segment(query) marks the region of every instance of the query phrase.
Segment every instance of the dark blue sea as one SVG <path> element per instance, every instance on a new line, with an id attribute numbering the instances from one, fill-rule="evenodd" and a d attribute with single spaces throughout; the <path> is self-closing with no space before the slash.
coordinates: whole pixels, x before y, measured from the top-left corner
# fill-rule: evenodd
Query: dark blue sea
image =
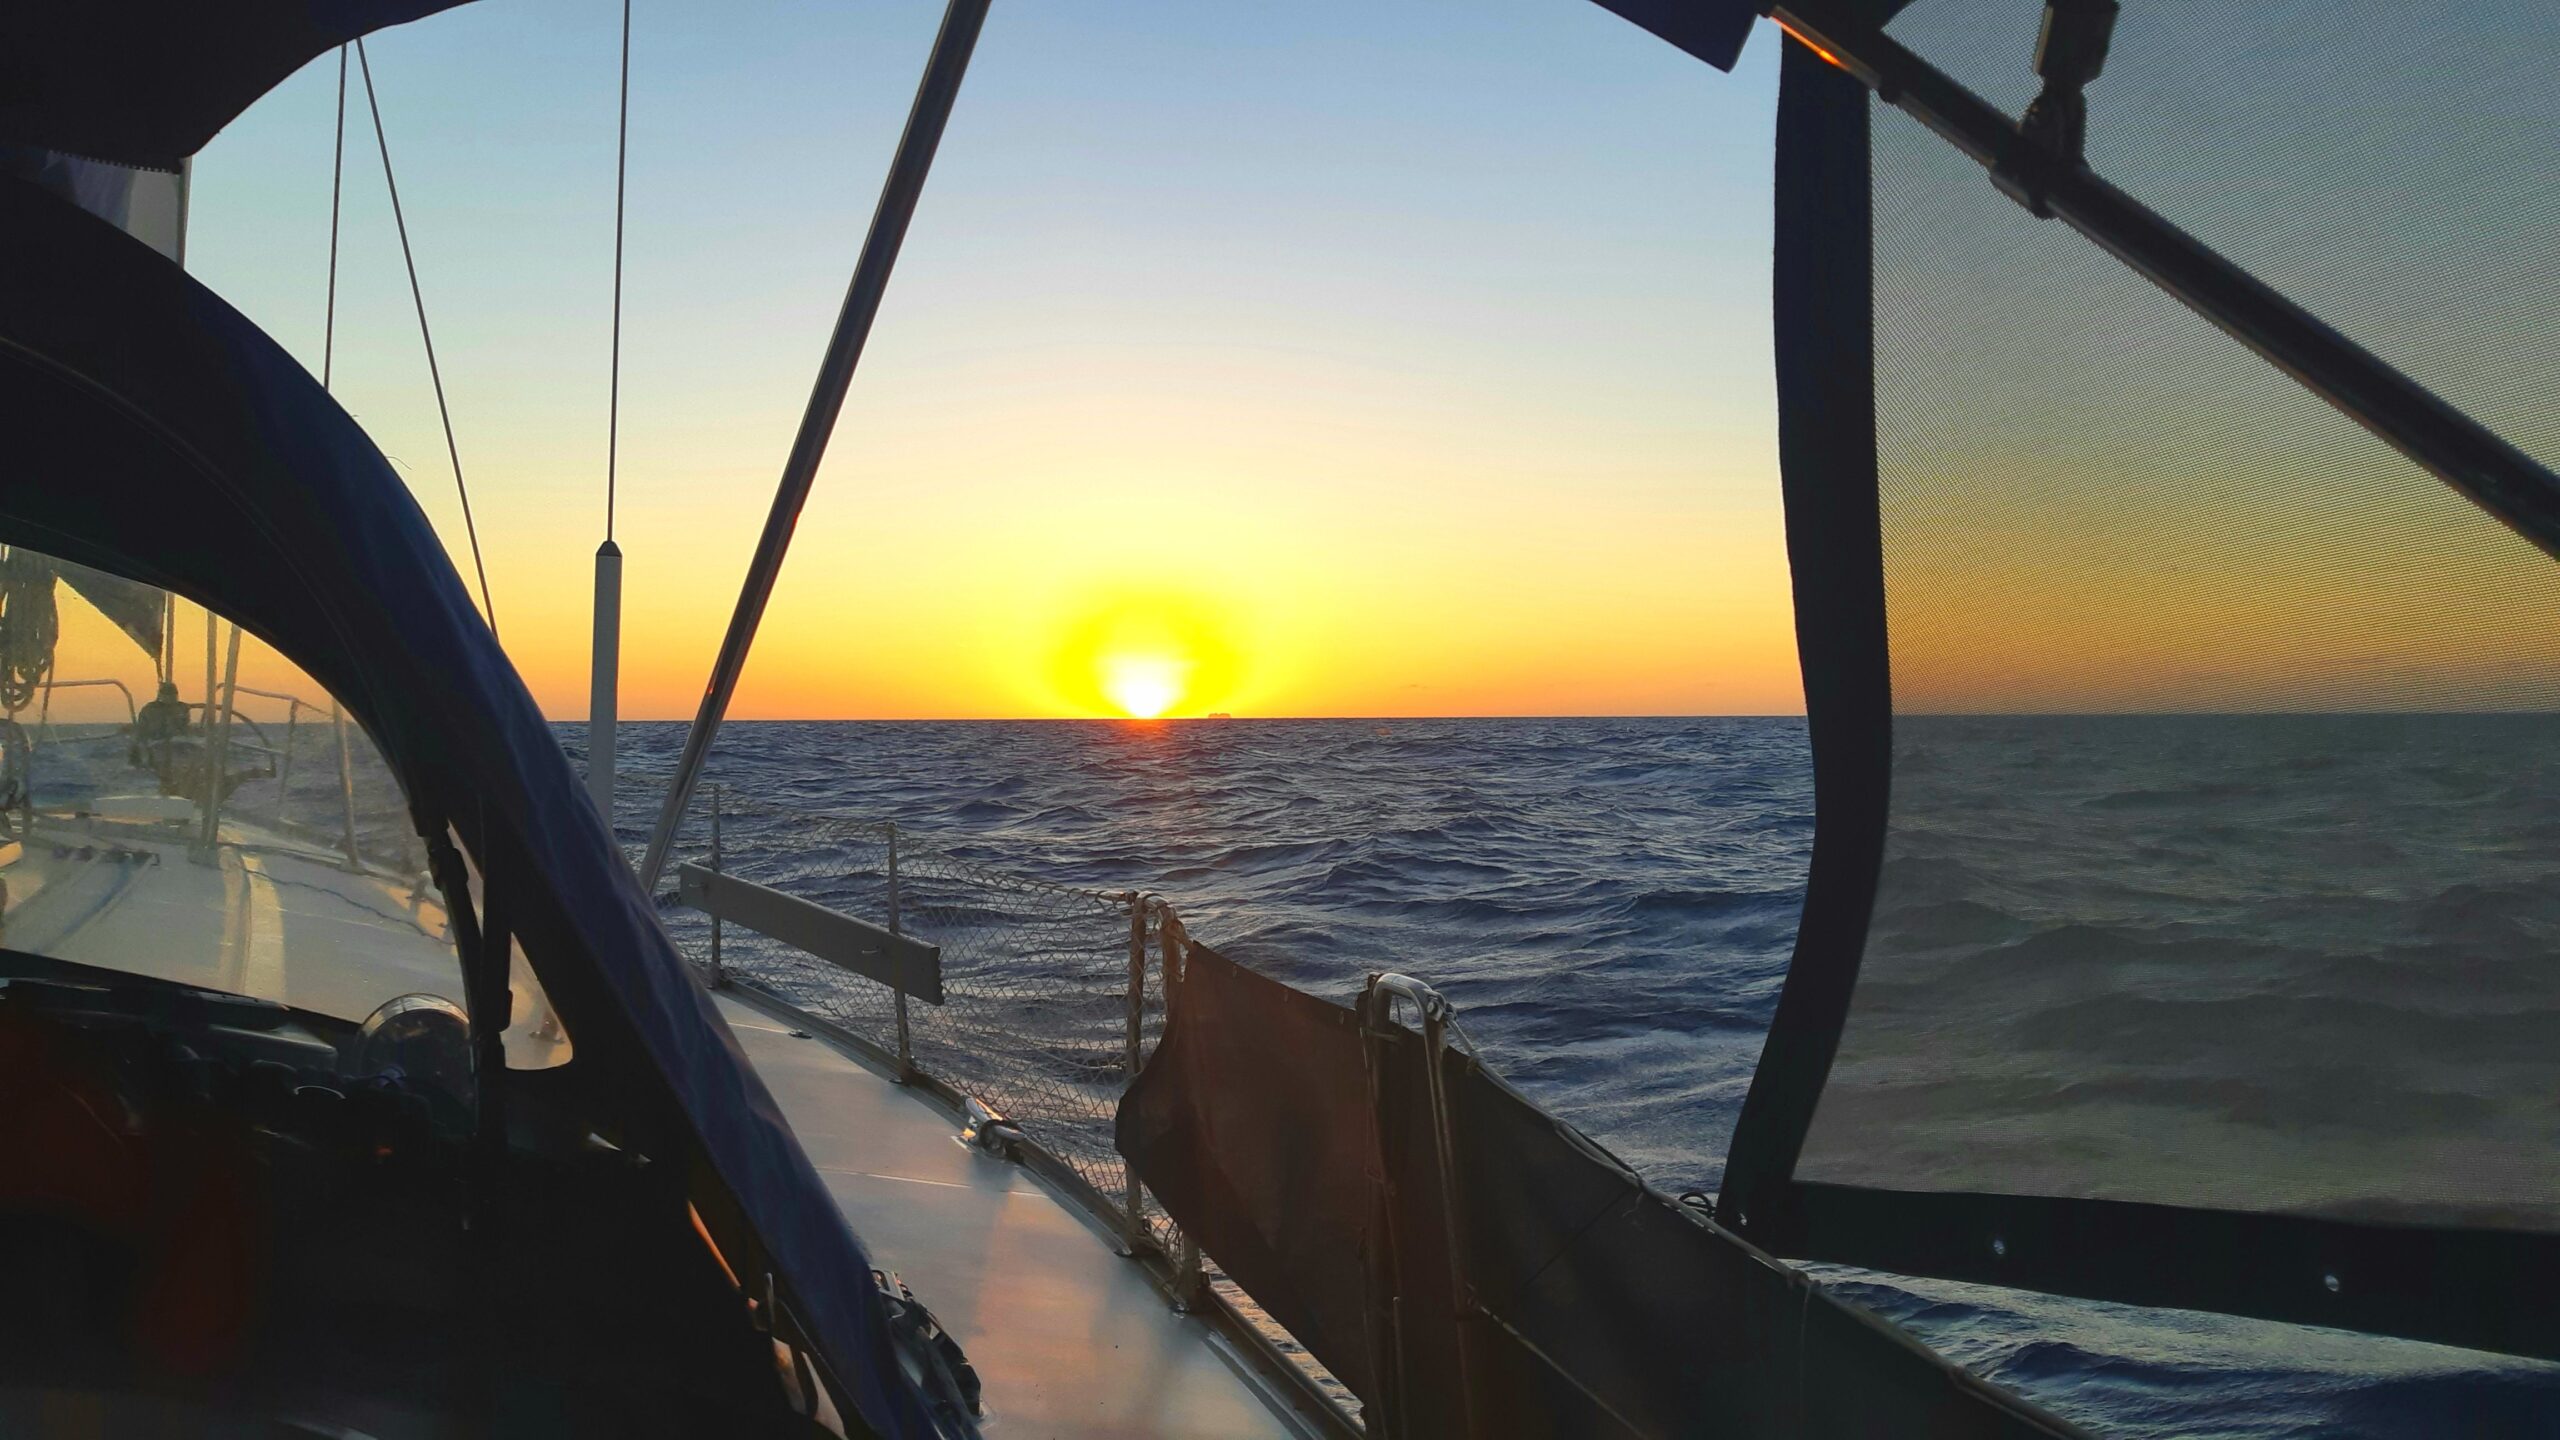
<path id="1" fill-rule="evenodd" d="M 1369 970 L 1400 969 L 1438 985 L 1498 1070 L 1671 1191 L 1714 1189 L 1792 945 L 1813 832 L 1804 723 L 1795 719 L 1665 719 L 1112 722 L 735 723 L 725 730 L 710 773 L 752 801 L 898 823 L 902 833 L 1000 869 L 1086 887 L 1159 891 L 1179 907 L 1195 937 L 1287 983 L 1346 1000 Z M 1975 1287 L 1825 1269 L 1824 1278 L 1977 1371 L 2105 1434 L 2146 1437 L 2560 1435 L 2560 1369 L 2443 1348 L 2213 1316 L 2152 1312 Z M 1913 775 L 1930 775 L 1932 825 L 1897 845 L 1896 859 L 1942 860 L 1970 834 L 2036 846 L 2090 841 L 1973 819 L 2046 778 L 1905 758 Z M 2101 734 L 2046 751 L 2084 813 L 2136 815 L 2154 851 L 2183 827 L 2163 818 L 2158 777 L 2106 769 L 2161 764 L 2160 745 L 2114 746 Z M 1961 891 L 1907 890 L 1896 904 L 1941 926 L 1960 909 L 1977 951 L 2050 936 L 2070 922 L 2042 898 L 1986 881 Z M 2103 856 L 2080 868 L 2080 882 L 2173 938 L 2213 919 L 2207 899 L 2151 896 L 2198 911 L 2140 918 L 2142 896 L 2111 881 Z M 2406 827 L 2358 802 L 2313 813 L 2345 863 L 2364 825 L 2377 845 Z M 627 727 L 625 771 L 669 769 L 682 727 Z M 2374 796 L 2381 758 L 2322 779 L 2288 768 L 2283 782 Z M 2456 877 L 2458 924 L 2518 902 Z M 2503 883 L 2555 872 L 2494 855 L 2481 862 Z"/>

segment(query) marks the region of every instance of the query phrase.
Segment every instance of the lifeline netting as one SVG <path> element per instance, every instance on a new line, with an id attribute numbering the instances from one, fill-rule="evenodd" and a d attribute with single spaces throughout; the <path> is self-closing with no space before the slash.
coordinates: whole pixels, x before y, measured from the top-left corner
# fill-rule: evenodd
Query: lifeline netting
<path id="1" fill-rule="evenodd" d="M 684 954 L 707 971 L 712 963 L 712 925 L 700 913 L 673 903 L 677 866 L 711 863 L 711 812 L 719 807 L 722 871 L 875 923 L 940 946 L 946 1004 L 907 1003 L 907 1053 L 916 1068 L 1003 1112 L 1108 1202 L 1124 1205 L 1128 1173 L 1112 1142 L 1112 1116 L 1127 1082 L 1133 905 L 1143 918 L 1140 1064 L 1162 1035 L 1163 902 L 1129 893 L 1080 889 L 1020 876 L 961 857 L 887 823 L 815 814 L 757 802 L 707 784 L 699 789 L 670 855 L 661 911 Z M 891 989 L 738 926 L 721 926 L 719 961 L 725 973 L 857 1036 L 891 1056 L 900 1053 L 896 998 Z M 653 815 L 665 782 L 628 777 L 626 811 Z M 1169 1254 L 1179 1238 L 1152 1203 L 1144 1206 L 1151 1235 Z"/>

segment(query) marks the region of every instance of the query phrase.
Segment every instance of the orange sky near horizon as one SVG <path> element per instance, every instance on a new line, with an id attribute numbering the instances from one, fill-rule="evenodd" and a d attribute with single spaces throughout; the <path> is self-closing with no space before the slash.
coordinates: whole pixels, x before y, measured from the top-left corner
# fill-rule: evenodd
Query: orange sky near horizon
<path id="1" fill-rule="evenodd" d="M 1000 718 L 1129 714 L 1289 716 L 1356 715 L 1800 713 L 1783 551 L 1775 513 L 1722 516 L 1720 544 L 1704 541 L 1704 522 L 1663 523 L 1569 507 L 1533 538 L 1497 533 L 1519 522 L 1481 515 L 1426 552 L 1399 526 L 1329 537 L 1325 515 L 1263 504 L 1252 513 L 1121 535 L 1112 517 L 1060 506 L 979 536 L 964 566 L 946 577 L 928 555 L 865 564 L 861 545 L 834 540 L 819 521 L 805 522 L 732 710 L 742 718 Z M 620 705 L 627 718 L 689 718 L 727 611 L 658 585 L 684 558 L 626 538 L 626 635 Z M 548 714 L 578 718 L 588 694 L 583 575 L 571 567 L 559 594 L 531 623 L 503 610 L 508 647 Z"/>

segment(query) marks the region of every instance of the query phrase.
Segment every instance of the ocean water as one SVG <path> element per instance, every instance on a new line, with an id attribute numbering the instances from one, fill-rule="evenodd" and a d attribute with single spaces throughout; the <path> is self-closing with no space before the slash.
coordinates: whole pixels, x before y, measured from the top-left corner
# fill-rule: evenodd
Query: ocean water
<path id="1" fill-rule="evenodd" d="M 1812 832 L 1810 768 L 1800 719 L 736 723 L 724 731 L 711 774 L 753 801 L 883 820 L 975 861 L 1070 884 L 1160 891 L 1180 908 L 1196 937 L 1290 984 L 1346 1000 L 1369 970 L 1401 969 L 1439 986 L 1500 1072 L 1670 1190 L 1713 1190 L 1792 944 Z M 2486 737 L 2427 730 L 2424 745 L 2335 743 L 2331 760 L 2304 762 L 2300 746 L 2239 738 L 1927 728 L 1902 727 L 1896 834 L 1876 944 L 1905 1003 L 1948 987 L 1919 1030 L 2046 1026 L 2041 1055 L 2105 1052 L 2067 1036 L 2087 980 L 2158 972 L 2153 944 L 2215 944 L 2185 973 L 2219 977 L 2187 1000 L 2248 998 L 2250 963 L 2266 964 L 2261 989 L 2316 1008 L 2303 959 L 2269 958 L 2265 935 L 2294 934 L 2314 960 L 2374 956 L 2444 993 L 2491 960 L 2530 991 L 2556 936 L 2538 928 L 2551 817 L 2513 808 Z M 2560 1434 L 2560 1368 L 2324 1331 L 1826 1269 L 1824 1278 L 1976 1370 L 2108 1435 L 2254 1437 Z M 1861 999 L 1842 1072 L 1902 1080 L 1893 1057 L 1919 1054 Z M 2057 952 L 2100 957 L 2028 994 L 1945 981 Z M 2373 928 L 2407 907 L 2468 950 L 2442 975 L 2410 968 L 2411 935 Z M 682 727 L 644 724 L 625 731 L 625 770 L 667 769 Z M 2285 911 L 2286 886 L 2362 897 L 2362 916 Z M 2552 1150 L 2548 1092 L 2499 1123 L 2543 1122 L 2540 1164 Z M 2215 853 L 2199 853 L 2197 823 L 2241 826 Z M 2142 1074 L 2200 1085 L 2246 1119 L 2211 1076 Z M 2055 1095 L 2088 1077 L 2054 1072 L 2043 1080 Z M 1863 1155 L 1854 1130 L 1830 1155 Z"/>
<path id="2" fill-rule="evenodd" d="M 1812 1180 L 2314 1213 L 2365 1221 L 2560 1230 L 2560 722 L 2542 713 L 1904 717 L 1897 721 L 1893 821 L 1855 1003 L 1799 1172 Z"/>

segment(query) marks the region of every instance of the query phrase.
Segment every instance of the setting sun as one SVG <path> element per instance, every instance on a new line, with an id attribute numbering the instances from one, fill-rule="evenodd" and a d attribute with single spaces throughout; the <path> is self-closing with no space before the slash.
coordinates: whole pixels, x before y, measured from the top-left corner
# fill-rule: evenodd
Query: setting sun
<path id="1" fill-rule="evenodd" d="M 1235 708 L 1243 651 L 1230 605 L 1203 590 L 1159 585 L 1121 586 L 1090 591 L 1055 603 L 1058 626 L 1033 641 L 1039 648 L 1035 669 L 1046 677 L 1041 702 L 1054 713 L 1149 720 Z"/>
<path id="2" fill-rule="evenodd" d="M 1163 716 L 1182 697 L 1187 664 L 1168 656 L 1147 654 L 1117 654 L 1101 657 L 1100 686 L 1105 696 L 1129 718 L 1154 719 Z"/>

